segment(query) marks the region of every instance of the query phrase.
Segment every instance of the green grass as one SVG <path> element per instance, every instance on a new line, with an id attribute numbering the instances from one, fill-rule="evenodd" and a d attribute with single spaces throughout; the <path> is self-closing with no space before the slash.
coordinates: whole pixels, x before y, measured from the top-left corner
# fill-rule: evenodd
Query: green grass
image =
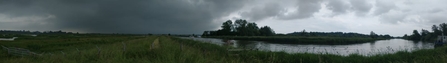
<path id="1" fill-rule="evenodd" d="M 2 41 L 0 44 L 9 47 L 23 47 L 39 53 L 44 52 L 49 53 L 53 53 L 53 55 L 45 54 L 41 56 L 33 57 L 20 57 L 7 55 L 5 51 L 1 49 L 0 56 L 0 63 L 99 63 L 97 62 L 104 63 L 378 63 L 391 62 L 406 63 L 410 62 L 429 63 L 443 63 L 447 62 L 447 47 L 442 47 L 434 49 L 421 50 L 413 52 L 399 52 L 395 54 L 386 54 L 371 56 L 351 55 L 345 56 L 326 54 L 314 54 L 306 53 L 288 54 L 284 52 L 247 51 L 231 52 L 226 51 L 226 47 L 222 47 L 217 45 L 173 37 L 165 36 L 138 36 L 116 35 L 104 35 L 106 36 L 90 35 L 81 36 L 79 35 L 73 35 L 71 36 L 65 36 L 58 38 L 50 38 L 46 36 L 32 37 L 28 37 L 28 39 L 20 39 L 16 41 Z M 161 48 L 154 49 L 150 49 L 152 43 L 157 37 L 160 41 L 159 46 Z M 122 41 L 127 46 L 125 51 L 123 51 L 123 46 Z M 96 46 L 102 49 L 99 55 Z M 61 54 L 60 51 L 66 52 L 66 55 Z M 80 52 L 79 52 L 74 48 L 79 48 Z M 31 47 L 28 45 L 35 45 Z M 33 39 L 35 38 L 41 38 L 39 39 Z"/>
<path id="2" fill-rule="evenodd" d="M 339 45 L 344 44 L 356 44 L 360 43 L 373 42 L 377 40 L 385 40 L 385 38 L 381 38 L 357 37 L 310 37 L 292 36 L 211 36 L 206 38 L 218 38 L 227 39 L 244 40 L 252 40 L 265 41 L 273 43 L 277 43 L 294 44 L 335 44 Z"/>

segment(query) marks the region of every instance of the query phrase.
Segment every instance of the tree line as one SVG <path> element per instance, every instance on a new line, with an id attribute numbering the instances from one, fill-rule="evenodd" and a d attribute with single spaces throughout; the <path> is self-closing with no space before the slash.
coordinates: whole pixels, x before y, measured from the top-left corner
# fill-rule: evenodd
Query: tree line
<path id="1" fill-rule="evenodd" d="M 301 36 L 310 37 L 308 36 L 315 37 L 356 37 L 371 38 L 393 38 L 393 37 L 387 34 L 383 35 L 381 35 L 377 34 L 372 31 L 371 31 L 370 35 L 357 33 L 351 32 L 346 33 L 342 32 L 308 32 L 305 30 L 304 30 L 300 32 L 296 32 L 285 34 L 288 36 Z"/>
<path id="2" fill-rule="evenodd" d="M 258 27 L 256 23 L 252 22 L 248 22 L 245 20 L 240 19 L 233 21 L 236 23 L 232 23 L 234 22 L 230 20 L 228 20 L 222 24 L 221 29 L 220 29 L 216 31 L 204 31 L 202 35 L 203 36 L 270 36 L 275 35 L 275 32 L 268 26 L 264 26 L 260 28 Z"/>
<path id="3" fill-rule="evenodd" d="M 59 30 L 60 31 L 46 31 L 40 32 L 42 31 L 36 31 L 22 30 L 0 30 L 0 34 L 73 34 L 73 32 L 67 32 Z"/>
<path id="4" fill-rule="evenodd" d="M 391 38 L 393 37 L 387 34 L 385 35 L 381 35 L 374 33 L 372 30 L 370 35 L 363 34 L 350 32 L 351 33 L 337 32 L 308 32 L 305 30 L 304 30 L 300 32 L 296 32 L 285 34 L 275 34 L 275 32 L 268 26 L 264 26 L 260 28 L 258 27 L 256 23 L 252 22 L 248 22 L 245 20 L 241 19 L 233 21 L 235 22 L 228 20 L 222 23 L 221 29 L 214 31 L 204 31 L 202 35 L 203 36 L 274 36 L 272 35 L 281 36 L 295 36 L 314 37 L 355 37 L 374 38 Z"/>
<path id="5" fill-rule="evenodd" d="M 437 27 L 437 25 L 433 25 L 432 28 L 432 32 L 431 32 L 427 30 L 423 29 L 419 32 L 418 30 L 413 30 L 413 34 L 411 35 L 409 35 L 405 34 L 402 38 L 410 40 L 418 40 L 427 41 L 436 40 L 437 37 L 442 35 L 443 33 L 445 37 L 447 33 L 447 24 L 445 23 L 441 23 L 443 24 L 439 24 Z"/>

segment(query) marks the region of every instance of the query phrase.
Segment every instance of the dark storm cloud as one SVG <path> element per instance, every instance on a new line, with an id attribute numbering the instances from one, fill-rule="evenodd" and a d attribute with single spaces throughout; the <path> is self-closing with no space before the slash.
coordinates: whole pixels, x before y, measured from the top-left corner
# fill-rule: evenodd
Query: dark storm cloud
<path id="1" fill-rule="evenodd" d="M 251 21 L 280 21 L 300 21 L 307 20 L 319 25 L 329 25 L 319 27 L 322 29 L 344 29 L 342 27 L 356 31 L 362 31 L 364 28 L 354 28 L 360 26 L 368 26 L 372 25 L 377 26 L 389 26 L 409 24 L 409 25 L 399 27 L 407 29 L 414 28 L 423 28 L 421 27 L 407 27 L 410 25 L 420 25 L 444 23 L 447 18 L 442 17 L 447 15 L 445 0 L 430 1 L 408 0 L 0 0 L 0 29 L 33 30 L 45 31 L 46 30 L 59 30 L 87 32 L 127 33 L 166 33 L 181 34 L 200 33 L 206 30 L 215 30 L 220 27 L 222 22 L 229 19 L 242 18 Z M 275 30 L 285 30 L 294 31 L 286 27 L 294 24 L 287 25 L 266 23 L 261 25 L 279 25 L 284 27 L 275 28 Z M 330 25 L 334 22 L 339 22 L 344 25 Z M 401 31 L 388 30 L 394 32 L 399 36 Z M 305 23 L 297 27 L 310 25 Z M 380 27 L 376 30 L 383 30 Z M 382 23 L 392 23 L 383 25 Z M 313 28 L 311 27 L 302 27 L 305 28 Z M 325 22 L 328 20 L 332 22 Z"/>
<path id="2" fill-rule="evenodd" d="M 58 30 L 75 30 L 87 32 L 95 32 L 118 33 L 192 33 L 199 33 L 205 30 L 212 30 L 218 27 L 218 23 L 213 22 L 214 19 L 226 16 L 232 12 L 239 9 L 244 5 L 242 0 L 232 1 L 234 0 L 0 0 L 0 14 L 3 14 L 14 17 L 27 16 L 45 16 L 52 15 L 56 17 L 42 21 L 48 23 L 48 28 L 35 28 L 38 29 L 45 29 L 52 28 Z M 28 25 L 29 28 L 32 28 L 36 25 Z"/>

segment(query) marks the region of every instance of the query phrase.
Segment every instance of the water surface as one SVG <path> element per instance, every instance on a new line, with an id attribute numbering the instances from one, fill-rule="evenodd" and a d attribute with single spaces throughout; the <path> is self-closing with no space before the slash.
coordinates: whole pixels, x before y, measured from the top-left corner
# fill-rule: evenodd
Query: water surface
<path id="1" fill-rule="evenodd" d="M 330 54 L 343 55 L 345 56 L 351 54 L 358 54 L 367 56 L 371 55 L 384 54 L 394 53 L 398 51 L 413 51 L 423 49 L 430 49 L 434 48 L 434 44 L 429 42 L 413 41 L 406 40 L 402 39 L 398 39 L 380 40 L 373 42 L 362 43 L 358 44 L 340 45 L 329 45 L 307 44 L 284 44 L 274 43 L 262 41 L 257 41 L 235 40 L 231 40 L 212 38 L 200 38 L 186 37 L 182 37 L 180 38 L 189 39 L 210 43 L 222 46 L 230 46 L 238 48 L 253 49 L 265 51 L 271 51 L 278 52 L 283 51 L 289 53 L 304 53 L 325 54 Z"/>

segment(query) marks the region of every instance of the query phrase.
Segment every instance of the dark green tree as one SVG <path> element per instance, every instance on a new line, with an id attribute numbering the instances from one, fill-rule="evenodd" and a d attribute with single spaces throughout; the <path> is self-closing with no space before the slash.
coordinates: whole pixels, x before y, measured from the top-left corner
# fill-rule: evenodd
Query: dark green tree
<path id="1" fill-rule="evenodd" d="M 223 23 L 221 27 L 223 28 L 219 31 L 221 33 L 219 34 L 226 35 L 233 35 L 232 30 L 233 26 L 233 22 L 231 20 L 227 20 L 227 21 Z"/>
<path id="2" fill-rule="evenodd" d="M 262 34 L 260 30 L 256 23 L 250 23 L 245 20 L 239 19 L 240 20 L 235 20 L 234 24 L 231 20 L 227 20 L 226 22 L 222 23 L 221 29 L 220 29 L 216 31 L 204 31 L 202 35 L 205 36 L 255 36 L 268 35 L 272 35 L 274 34 L 273 30 L 272 30 L 268 27 L 265 28 L 266 31 L 262 31 Z"/>
<path id="3" fill-rule="evenodd" d="M 256 36 L 260 35 L 259 28 L 256 23 L 248 23 L 247 26 L 246 31 L 246 35 L 251 36 Z"/>
<path id="4" fill-rule="evenodd" d="M 405 39 L 409 39 L 409 36 L 406 34 L 401 38 Z"/>
<path id="5" fill-rule="evenodd" d="M 210 36 L 210 31 L 204 31 L 202 35 L 203 36 Z"/>
<path id="6" fill-rule="evenodd" d="M 239 19 L 240 20 L 236 20 L 235 23 L 235 27 L 236 29 L 235 30 L 237 34 L 237 35 L 246 36 L 247 36 L 248 33 L 247 28 L 247 23 L 249 23 L 245 20 Z"/>
<path id="7" fill-rule="evenodd" d="M 447 24 L 445 23 L 443 23 L 439 25 L 440 30 L 441 30 L 444 35 L 447 35 Z"/>
<path id="8" fill-rule="evenodd" d="M 422 40 L 429 40 L 431 37 L 431 35 L 429 31 L 424 29 L 422 29 L 421 32 L 421 36 Z"/>
<path id="9" fill-rule="evenodd" d="M 299 35 L 303 36 L 307 36 L 307 33 L 305 29 L 301 32 L 301 34 Z"/>
<path id="10" fill-rule="evenodd" d="M 377 38 L 379 36 L 377 34 L 372 31 L 370 33 L 370 37 L 373 38 Z"/>
<path id="11" fill-rule="evenodd" d="M 245 28 L 248 22 L 246 20 L 238 19 L 240 20 L 236 20 L 234 25 L 236 29 L 236 32 L 238 28 Z"/>
<path id="12" fill-rule="evenodd" d="M 266 26 L 262 27 L 261 27 L 259 31 L 260 32 L 262 36 L 271 36 L 275 35 L 275 33 L 270 27 Z"/>
<path id="13" fill-rule="evenodd" d="M 391 38 L 393 37 L 387 34 L 383 36 L 386 38 Z"/>
<path id="14" fill-rule="evenodd" d="M 436 35 L 440 35 L 442 33 L 440 29 L 440 28 L 435 25 L 433 25 L 432 28 L 433 33 Z"/>
<path id="15" fill-rule="evenodd" d="M 411 40 L 420 40 L 420 38 L 421 36 L 417 30 L 414 30 L 412 35 L 411 36 Z"/>
<path id="16" fill-rule="evenodd" d="M 428 30 L 422 29 L 421 32 L 421 36 L 427 36 L 430 32 Z"/>

